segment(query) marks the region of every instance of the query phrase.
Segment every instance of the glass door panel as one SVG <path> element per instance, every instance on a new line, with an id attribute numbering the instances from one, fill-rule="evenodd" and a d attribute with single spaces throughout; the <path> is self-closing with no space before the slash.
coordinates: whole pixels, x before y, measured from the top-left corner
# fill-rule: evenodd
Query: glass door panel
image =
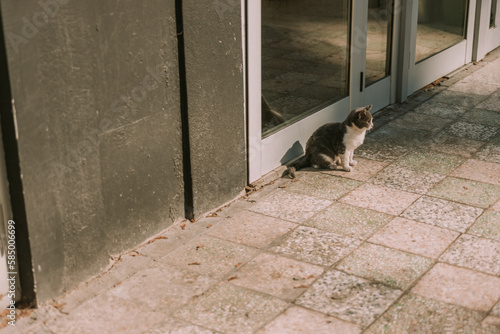
<path id="1" fill-rule="evenodd" d="M 344 0 L 262 0 L 261 33 L 262 58 L 261 63 L 261 125 L 262 137 L 266 137 L 332 104 L 348 95 L 350 23 L 350 1 Z"/>
<path id="2" fill-rule="evenodd" d="M 468 0 L 419 0 L 418 9 L 417 34 L 416 44 L 415 61 L 417 63 L 459 43 L 466 38 L 466 31 Z"/>
<path id="3" fill-rule="evenodd" d="M 367 87 L 385 77 L 390 75 L 391 59 L 392 34 L 393 14 L 393 0 L 376 0 L 374 1 L 369 1 L 367 34 L 366 57 L 366 77 L 365 86 Z"/>

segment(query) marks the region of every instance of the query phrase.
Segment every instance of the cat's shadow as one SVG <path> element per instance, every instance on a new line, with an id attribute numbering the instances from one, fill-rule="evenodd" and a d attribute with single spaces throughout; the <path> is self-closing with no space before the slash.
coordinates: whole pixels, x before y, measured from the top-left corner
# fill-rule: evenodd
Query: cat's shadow
<path id="1" fill-rule="evenodd" d="M 292 161 L 301 156 L 305 153 L 303 146 L 301 145 L 299 141 L 296 141 L 287 151 L 280 160 L 280 161 L 282 165 L 287 165 L 291 163 Z"/>

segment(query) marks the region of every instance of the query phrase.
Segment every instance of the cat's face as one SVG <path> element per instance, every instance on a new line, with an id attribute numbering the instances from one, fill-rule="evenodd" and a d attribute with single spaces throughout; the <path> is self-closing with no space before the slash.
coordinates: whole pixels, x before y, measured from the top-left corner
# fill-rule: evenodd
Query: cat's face
<path id="1" fill-rule="evenodd" d="M 370 112 L 371 108 L 372 110 L 372 105 L 370 105 L 352 110 L 348 116 L 348 120 L 347 120 L 349 125 L 353 125 L 360 129 L 366 130 L 370 130 L 373 126 L 373 118 Z"/>

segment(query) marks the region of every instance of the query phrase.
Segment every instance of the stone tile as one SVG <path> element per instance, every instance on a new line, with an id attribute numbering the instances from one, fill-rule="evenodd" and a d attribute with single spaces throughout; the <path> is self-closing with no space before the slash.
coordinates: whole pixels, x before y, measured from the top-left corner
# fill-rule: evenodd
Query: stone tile
<path id="1" fill-rule="evenodd" d="M 435 300 L 412 294 L 409 294 L 404 296 L 385 313 L 367 330 L 363 333 L 369 334 L 380 333 L 441 333 L 445 334 L 452 333 L 470 333 L 493 334 L 499 331 L 492 326 L 483 327 L 481 321 L 484 317 L 483 313 L 477 312 Z"/>
<path id="2" fill-rule="evenodd" d="M 418 170 L 422 170 L 440 174 L 447 174 L 451 172 L 467 160 L 459 156 L 426 150 L 424 151 L 413 151 L 397 160 L 397 164 L 403 166 Z"/>
<path id="3" fill-rule="evenodd" d="M 387 166 L 387 163 L 359 158 L 358 159 L 355 154 L 355 159 L 359 162 L 350 172 L 346 172 L 342 170 L 327 171 L 323 171 L 323 173 L 351 179 L 361 181 L 367 181 L 373 176 L 385 167 Z"/>
<path id="4" fill-rule="evenodd" d="M 431 101 L 438 103 L 445 103 L 462 107 L 468 108 L 472 108 L 476 106 L 486 99 L 488 97 L 485 95 L 479 95 L 457 91 L 446 90 L 442 92 L 435 97 Z"/>
<path id="5" fill-rule="evenodd" d="M 339 198 L 360 185 L 361 183 L 357 181 L 315 172 L 304 172 L 299 175 L 296 182 L 292 182 L 287 186 L 287 190 L 299 193 L 306 195 L 319 197 L 330 200 L 334 200 Z"/>
<path id="6" fill-rule="evenodd" d="M 265 324 L 274 318 L 286 308 L 287 303 L 276 298 L 246 289 L 227 283 L 221 283 L 210 290 L 176 312 L 174 316 L 189 322 L 217 331 L 224 333 L 252 333 Z"/>
<path id="7" fill-rule="evenodd" d="M 409 148 L 404 146 L 403 144 L 394 144 L 380 140 L 373 140 L 368 137 L 362 145 L 355 151 L 356 155 L 365 159 L 375 160 L 382 162 L 389 163 L 395 160 L 408 152 Z"/>
<path id="8" fill-rule="evenodd" d="M 295 193 L 282 190 L 278 190 L 268 195 L 264 198 L 256 203 L 251 209 L 252 211 L 261 213 L 278 218 L 298 222 L 302 222 L 328 206 L 332 204 L 332 202 L 328 200 L 315 198 L 315 197 Z"/>
<path id="9" fill-rule="evenodd" d="M 500 317 L 500 301 L 492 308 L 491 313 L 491 315 L 498 317 Z"/>
<path id="10" fill-rule="evenodd" d="M 392 123 L 382 127 L 378 129 L 369 136 L 370 140 L 375 140 L 383 142 L 385 144 L 399 145 L 405 147 L 409 147 L 416 146 L 421 144 L 432 136 L 433 131 L 421 129 L 414 129 L 406 127 L 394 125 Z"/>
<path id="11" fill-rule="evenodd" d="M 375 280 L 392 287 L 404 289 L 427 270 L 432 264 L 432 260 L 430 259 L 377 245 L 366 243 L 352 253 L 338 264 L 336 268 L 355 275 Z"/>
<path id="12" fill-rule="evenodd" d="M 477 106 L 477 108 L 478 108 L 495 111 L 500 111 L 500 90 L 497 91 L 497 92 L 493 94 Z"/>
<path id="13" fill-rule="evenodd" d="M 489 311 L 500 297 L 500 278 L 449 265 L 442 263 L 438 263 L 421 279 L 412 290 L 412 292 L 426 297 L 484 312 Z"/>
<path id="14" fill-rule="evenodd" d="M 461 117 L 469 108 L 433 101 L 431 100 L 427 102 L 416 108 L 413 112 L 418 113 L 449 119 L 456 119 Z"/>
<path id="15" fill-rule="evenodd" d="M 215 278 L 219 279 L 223 277 L 233 270 L 237 264 L 247 262 L 257 254 L 257 250 L 238 244 L 222 240 L 207 235 L 203 235 L 194 239 L 182 247 L 158 260 L 161 263 L 173 264 L 177 267 L 192 271 Z"/>
<path id="16" fill-rule="evenodd" d="M 462 116 L 461 120 L 463 121 L 473 123 L 480 124 L 488 126 L 497 127 L 500 125 L 500 112 L 488 110 L 480 109 L 473 109 Z"/>
<path id="17" fill-rule="evenodd" d="M 467 138 L 479 141 L 487 141 L 492 138 L 496 134 L 498 127 L 494 127 L 486 125 L 478 124 L 471 123 L 462 121 L 458 121 L 450 126 L 446 131 L 451 135 L 460 137 Z"/>
<path id="18" fill-rule="evenodd" d="M 409 128 L 428 131 L 432 133 L 436 133 L 449 124 L 454 121 L 452 120 L 440 117 L 432 116 L 428 114 L 423 114 L 412 112 L 410 112 L 398 118 L 391 122 L 391 125 L 396 125 Z"/>
<path id="19" fill-rule="evenodd" d="M 500 200 L 496 202 L 491 208 L 491 210 L 493 210 L 497 212 L 500 212 Z"/>
<path id="20" fill-rule="evenodd" d="M 397 289 L 393 289 L 381 284 L 367 281 L 367 280 L 341 272 L 333 270 L 326 273 L 305 292 L 296 302 L 296 304 L 358 324 L 364 327 L 368 325 L 381 314 L 401 295 L 402 291 Z"/>
<path id="21" fill-rule="evenodd" d="M 494 240 L 482 238 L 466 234 L 464 234 L 457 239 L 439 259 L 440 261 L 475 270 L 494 275 L 500 275 L 500 242 Z"/>
<path id="22" fill-rule="evenodd" d="M 440 199 L 424 196 L 423 196 L 408 208 L 401 216 L 410 219 L 424 223 L 464 233 L 481 214 L 484 210 Z"/>
<path id="23" fill-rule="evenodd" d="M 449 154 L 453 154 L 461 156 L 465 158 L 469 158 L 485 144 L 480 141 L 450 135 L 443 132 L 438 134 L 432 138 L 421 147 L 421 149 L 427 149 Z"/>
<path id="24" fill-rule="evenodd" d="M 279 256 L 264 253 L 258 256 L 250 262 L 238 270 L 231 279 L 230 283 L 274 296 L 284 300 L 290 301 L 296 298 L 320 276 L 323 272 L 323 268 L 318 266 L 297 261 Z"/>
<path id="25" fill-rule="evenodd" d="M 468 77 L 456 83 L 448 88 L 449 91 L 478 95 L 488 96 L 492 94 L 498 90 L 498 86 L 496 85 L 485 82 L 478 82 L 476 81 L 472 83 L 471 77 Z"/>
<path id="26" fill-rule="evenodd" d="M 449 175 L 463 178 L 492 184 L 500 186 L 500 164 L 499 164 L 471 159 L 467 161 L 456 170 Z"/>
<path id="27" fill-rule="evenodd" d="M 498 327 L 500 327 L 500 318 L 496 317 L 490 315 L 485 318 L 482 323 L 484 327 L 489 326 L 496 326 L 498 331 Z"/>
<path id="28" fill-rule="evenodd" d="M 359 240 L 329 232 L 322 231 L 317 229 L 305 226 L 301 226 L 287 236 L 276 245 L 270 248 L 270 251 L 303 261 L 326 266 L 330 266 L 337 262 L 352 251 L 362 243 Z"/>
<path id="29" fill-rule="evenodd" d="M 320 212 L 304 223 L 304 225 L 339 234 L 358 239 L 364 240 L 375 233 L 381 227 L 393 219 L 392 215 L 344 204 L 338 203 Z"/>
<path id="30" fill-rule="evenodd" d="M 374 243 L 420 255 L 432 258 L 436 258 L 458 237 L 459 233 L 443 229 L 426 224 L 413 221 L 397 217 L 368 240 L 368 241 Z"/>
<path id="31" fill-rule="evenodd" d="M 475 235 L 480 237 L 492 239 L 500 241 L 500 212 L 497 212 L 488 210 L 484 212 L 482 216 L 477 220 L 467 232 L 469 234 Z"/>
<path id="32" fill-rule="evenodd" d="M 258 248 L 265 248 L 277 238 L 287 233 L 297 226 L 297 224 L 248 211 L 242 211 L 232 216 L 213 228 L 211 228 L 207 234 L 226 240 Z"/>
<path id="33" fill-rule="evenodd" d="M 500 198 L 500 187 L 498 186 L 475 181 L 452 177 L 448 177 L 427 193 L 430 195 L 479 207 L 483 208 L 487 208 L 494 203 Z"/>
<path id="34" fill-rule="evenodd" d="M 418 171 L 408 168 L 395 165 L 391 165 L 376 175 L 371 181 L 371 183 L 397 189 L 420 194 L 425 194 L 436 184 L 446 177 L 443 175 L 420 170 Z"/>
<path id="35" fill-rule="evenodd" d="M 138 272 L 129 278 L 118 284 L 107 292 L 112 296 L 135 303 L 138 308 L 147 308 L 167 314 L 176 310 L 182 305 L 188 302 L 191 297 L 198 295 L 207 290 L 212 285 L 216 283 L 216 280 L 210 278 L 191 271 L 180 269 L 168 264 L 161 264 L 161 266 L 149 268 Z"/>
<path id="36" fill-rule="evenodd" d="M 488 143 L 483 147 L 476 153 L 476 157 L 481 160 L 493 162 L 499 164 L 500 164 L 500 145 L 495 143 Z"/>
<path id="37" fill-rule="evenodd" d="M 162 334 L 166 333 L 173 334 L 217 334 L 214 331 L 194 325 L 184 321 L 178 319 L 170 318 L 166 318 L 160 323 L 154 327 L 142 333 L 143 334 Z"/>
<path id="38" fill-rule="evenodd" d="M 330 334 L 334 333 L 351 334 L 356 334 L 361 333 L 361 328 L 357 325 L 324 314 L 300 307 L 294 306 L 287 310 L 270 323 L 256 333 L 257 334 L 275 334 L 279 333 L 296 334 L 314 333 L 315 334 Z"/>
<path id="39" fill-rule="evenodd" d="M 398 215 L 402 212 L 416 200 L 421 196 L 414 194 L 398 190 L 371 184 L 364 184 L 356 189 L 339 201 L 348 204 L 394 215 Z"/>

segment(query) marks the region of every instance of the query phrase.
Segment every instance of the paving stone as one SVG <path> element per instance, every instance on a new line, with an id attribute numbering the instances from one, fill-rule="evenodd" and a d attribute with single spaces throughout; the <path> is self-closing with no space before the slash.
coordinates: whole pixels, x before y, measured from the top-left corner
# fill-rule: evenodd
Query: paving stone
<path id="1" fill-rule="evenodd" d="M 426 224 L 397 217 L 387 225 L 370 238 L 368 241 L 374 243 L 416 254 L 432 258 L 437 258 L 459 235 L 459 233 L 436 227 Z"/>
<path id="2" fill-rule="evenodd" d="M 231 279 L 230 283 L 274 296 L 284 300 L 292 300 L 296 298 L 305 291 L 305 289 L 311 285 L 313 281 L 323 273 L 323 268 L 321 267 L 275 255 L 263 253 L 259 255 L 253 260 L 238 270 Z"/>
<path id="3" fill-rule="evenodd" d="M 441 227 L 460 232 L 465 232 L 481 214 L 484 211 L 482 209 L 469 206 L 452 202 L 446 200 L 423 196 L 410 206 L 401 216 L 410 219 L 436 226 Z"/>
<path id="4" fill-rule="evenodd" d="M 493 162 L 499 164 L 500 164 L 500 144 L 492 143 L 488 143 L 478 151 L 475 156 L 479 159 L 481 160 Z"/>
<path id="5" fill-rule="evenodd" d="M 383 140 L 378 140 L 372 139 L 368 136 L 365 141 L 355 152 L 356 157 L 361 157 L 365 159 L 373 160 L 381 162 L 389 163 L 397 159 L 405 154 L 409 151 L 409 148 L 402 144 L 394 144 Z"/>
<path id="6" fill-rule="evenodd" d="M 459 177 L 463 178 L 492 184 L 500 186 L 500 165 L 492 162 L 488 162 L 471 159 L 468 160 L 450 175 L 451 176 Z"/>
<path id="7" fill-rule="evenodd" d="M 480 109 L 474 109 L 463 115 L 464 116 L 460 119 L 466 122 L 481 124 L 494 127 L 500 125 L 500 112 L 488 110 Z"/>
<path id="8" fill-rule="evenodd" d="M 324 171 L 322 173 L 356 180 L 361 181 L 366 181 L 368 180 L 385 167 L 387 166 L 387 163 L 371 160 L 361 158 L 357 158 L 355 153 L 354 159 L 359 163 L 349 172 L 346 172 L 342 170 Z"/>
<path id="9" fill-rule="evenodd" d="M 370 140 L 375 140 L 388 144 L 410 148 L 421 144 L 431 137 L 434 132 L 429 130 L 418 129 L 414 129 L 406 127 L 391 124 L 385 125 L 378 129 L 369 136 Z"/>
<path id="10" fill-rule="evenodd" d="M 389 307 L 401 294 L 401 290 L 391 288 L 381 284 L 368 281 L 358 277 L 334 270 L 325 273 L 324 276 L 314 283 L 296 302 L 296 304 L 358 324 L 364 327 L 366 327 Z"/>
<path id="11" fill-rule="evenodd" d="M 371 183 L 406 191 L 421 194 L 427 193 L 431 188 L 446 176 L 443 175 L 420 170 L 418 171 L 408 168 L 396 165 L 392 165 L 379 172 L 371 181 Z"/>
<path id="12" fill-rule="evenodd" d="M 217 334 L 213 331 L 199 326 L 194 325 L 178 319 L 170 318 L 166 318 L 154 328 L 152 328 L 142 333 L 145 334 L 166 334 L 164 333 L 173 334 Z"/>
<path id="13" fill-rule="evenodd" d="M 466 158 L 470 158 L 476 152 L 484 145 L 484 142 L 467 138 L 457 137 L 443 132 L 438 134 L 425 143 L 420 149 L 427 149 L 449 154 L 453 154 L 461 156 Z"/>
<path id="14" fill-rule="evenodd" d="M 366 239 L 391 220 L 394 219 L 392 215 L 345 204 L 337 203 L 332 206 L 322 211 L 314 216 L 304 223 L 304 225 L 362 240 Z"/>
<path id="15" fill-rule="evenodd" d="M 395 304 L 385 313 L 371 326 L 365 332 L 366 334 L 383 333 L 441 333 L 445 334 L 450 333 L 458 333 L 491 334 L 498 333 L 498 329 L 492 326 L 483 327 L 481 321 L 484 317 L 483 313 L 477 312 L 435 300 L 412 294 L 405 296 Z"/>
<path id="16" fill-rule="evenodd" d="M 477 77 L 477 73 L 476 76 L 472 75 L 456 83 L 448 88 L 448 90 L 454 92 L 458 92 L 476 95 L 488 96 L 494 93 L 498 90 L 498 86 L 494 84 L 489 83 L 489 82 L 473 80 Z"/>
<path id="17" fill-rule="evenodd" d="M 394 215 L 398 215 L 402 212 L 416 200 L 421 196 L 395 189 L 369 184 L 364 184 L 353 191 L 341 199 L 339 200 L 343 203 L 365 208 Z"/>
<path id="18" fill-rule="evenodd" d="M 489 211 L 489 210 L 484 212 L 482 216 L 477 220 L 467 232 L 469 234 L 475 235 L 480 237 L 492 239 L 500 241 L 500 212 L 493 211 Z"/>
<path id="19" fill-rule="evenodd" d="M 491 208 L 493 210 L 497 212 L 500 212 L 500 200 L 496 202 Z"/>
<path id="20" fill-rule="evenodd" d="M 427 193 L 430 195 L 459 202 L 483 208 L 487 208 L 494 203 L 500 198 L 500 186 L 493 185 L 475 181 L 451 177 L 447 177 L 440 183 Z"/>
<path id="21" fill-rule="evenodd" d="M 498 317 L 500 317 L 500 301 L 498 301 L 496 305 L 492 308 L 491 313 L 491 315 Z"/>
<path id="22" fill-rule="evenodd" d="M 246 246 L 222 240 L 207 235 L 203 235 L 194 239 L 182 247 L 162 258 L 158 260 L 161 263 L 165 263 L 169 264 L 215 278 L 221 279 L 234 269 L 237 264 L 246 262 L 257 255 L 257 250 Z"/>
<path id="23" fill-rule="evenodd" d="M 454 120 L 440 117 L 434 116 L 427 114 L 423 114 L 412 112 L 410 112 L 398 118 L 391 122 L 391 125 L 396 125 L 420 130 L 429 131 L 434 134 L 438 132 L 443 128 L 450 124 Z"/>
<path id="24" fill-rule="evenodd" d="M 440 174 L 448 174 L 454 170 L 466 161 L 466 159 L 460 156 L 431 151 L 422 151 L 414 151 L 404 156 L 397 160 L 397 164 L 403 166 L 418 170 L 427 171 Z"/>
<path id="25" fill-rule="evenodd" d="M 482 238 L 466 234 L 464 234 L 458 238 L 440 258 L 440 261 L 459 266 L 480 271 L 484 273 L 495 275 L 500 275 L 500 242 L 494 240 Z"/>
<path id="26" fill-rule="evenodd" d="M 274 320 L 256 333 L 257 334 L 275 334 L 279 333 L 296 334 L 304 334 L 308 333 L 321 334 L 330 334 L 334 333 L 351 334 L 356 334 L 361 333 L 361 328 L 357 325 L 347 322 L 325 314 L 306 309 L 301 307 L 293 306 L 288 309 Z"/>
<path id="27" fill-rule="evenodd" d="M 492 138 L 496 134 L 498 127 L 488 126 L 489 125 L 476 124 L 462 121 L 458 121 L 450 126 L 446 131 L 450 134 L 455 136 L 467 138 L 480 141 L 487 141 Z"/>
<path id="28" fill-rule="evenodd" d="M 500 90 L 497 91 L 497 92 L 493 94 L 477 106 L 477 108 L 478 108 L 495 111 L 500 111 Z"/>
<path id="29" fill-rule="evenodd" d="M 339 198 L 360 185 L 361 183 L 357 181 L 316 172 L 304 172 L 297 176 L 297 182 L 292 182 L 288 185 L 287 190 L 300 193 L 306 195 L 320 197 L 329 200 L 334 200 Z"/>
<path id="30" fill-rule="evenodd" d="M 261 213 L 278 218 L 288 220 L 299 223 L 307 219 L 328 206 L 332 204 L 332 202 L 328 200 L 316 198 L 311 196 L 289 192 L 280 189 L 257 202 L 251 209 L 252 211 Z"/>
<path id="31" fill-rule="evenodd" d="M 330 266 L 337 262 L 361 244 L 360 240 L 328 232 L 305 226 L 300 226 L 276 245 L 270 248 L 270 251 L 297 259 L 303 261 L 326 266 Z"/>
<path id="32" fill-rule="evenodd" d="M 159 311 L 165 314 L 171 313 L 187 302 L 192 297 L 201 294 L 211 286 L 215 284 L 216 280 L 210 278 L 191 271 L 183 270 L 167 264 L 161 264 L 161 266 L 153 267 L 139 271 L 131 277 L 123 281 L 118 283 L 115 287 L 108 291 L 108 294 L 133 303 L 139 308 L 148 308 L 152 310 Z"/>
<path id="33" fill-rule="evenodd" d="M 175 317 L 185 320 L 200 326 L 224 333 L 252 333 L 270 321 L 283 311 L 286 307 L 287 303 L 276 298 L 227 283 L 221 283 L 210 290 L 175 313 Z"/>
<path id="34" fill-rule="evenodd" d="M 461 117 L 469 108 L 453 105 L 447 104 L 448 103 L 437 102 L 433 100 L 430 100 L 413 110 L 413 112 L 418 113 L 426 114 L 427 115 L 436 116 L 447 119 L 457 119 Z"/>
<path id="35" fill-rule="evenodd" d="M 433 261 L 431 259 L 389 248 L 377 245 L 366 243 L 352 253 L 338 264 L 336 268 L 343 271 L 380 282 L 392 287 L 404 289 L 427 270 L 431 265 Z"/>
<path id="36" fill-rule="evenodd" d="M 242 211 L 234 215 L 215 227 L 210 229 L 207 234 L 226 240 L 258 248 L 265 248 L 277 238 L 287 233 L 296 227 L 297 224 L 256 213 L 247 211 Z"/>
<path id="37" fill-rule="evenodd" d="M 462 107 L 468 108 L 472 108 L 476 106 L 485 100 L 489 96 L 485 95 L 480 95 L 468 93 L 465 93 L 458 91 L 447 90 L 442 92 L 435 97 L 431 101 L 438 103 L 445 103 Z"/>
<path id="38" fill-rule="evenodd" d="M 489 311 L 500 297 L 500 278 L 449 265 L 442 263 L 438 263 L 420 280 L 412 290 L 412 292 L 426 297 L 461 306 L 476 310 L 485 312 Z"/>

